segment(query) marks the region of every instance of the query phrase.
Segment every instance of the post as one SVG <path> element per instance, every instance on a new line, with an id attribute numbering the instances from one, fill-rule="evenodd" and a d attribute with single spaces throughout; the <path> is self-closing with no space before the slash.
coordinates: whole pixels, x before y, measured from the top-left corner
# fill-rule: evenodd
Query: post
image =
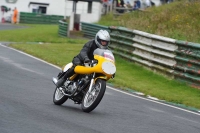
<path id="1" fill-rule="evenodd" d="M 109 12 L 109 3 L 107 1 L 106 6 L 106 14 L 110 13 Z"/>
<path id="2" fill-rule="evenodd" d="M 65 0 L 65 11 L 64 16 L 64 20 L 66 20 L 66 12 L 67 0 Z"/>
<path id="3" fill-rule="evenodd" d="M 113 9 L 113 2 L 111 2 L 110 5 L 110 13 Z"/>
<path id="4" fill-rule="evenodd" d="M 114 14 L 116 10 L 116 0 L 114 0 L 113 12 L 112 10 L 113 14 Z"/>

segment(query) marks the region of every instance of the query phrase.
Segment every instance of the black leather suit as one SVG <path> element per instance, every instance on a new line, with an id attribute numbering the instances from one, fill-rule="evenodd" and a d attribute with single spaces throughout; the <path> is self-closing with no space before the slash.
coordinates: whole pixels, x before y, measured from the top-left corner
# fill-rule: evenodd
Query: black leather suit
<path id="1" fill-rule="evenodd" d="M 93 54 L 94 50 L 98 48 L 95 42 L 95 40 L 91 40 L 85 44 L 78 55 L 74 57 L 72 61 L 73 65 L 66 73 L 64 76 L 65 81 L 68 77 L 70 77 L 75 74 L 74 70 L 77 65 L 83 65 L 84 61 L 90 59 L 88 60 L 93 60 L 94 58 Z"/>

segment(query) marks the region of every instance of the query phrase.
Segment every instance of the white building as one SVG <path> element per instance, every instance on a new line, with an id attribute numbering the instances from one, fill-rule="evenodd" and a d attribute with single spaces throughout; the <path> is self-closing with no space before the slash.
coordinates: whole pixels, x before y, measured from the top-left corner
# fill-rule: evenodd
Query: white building
<path id="1" fill-rule="evenodd" d="M 34 12 L 38 12 L 43 13 L 49 15 L 56 15 L 67 16 L 71 16 L 75 10 L 76 8 L 76 14 L 80 14 L 80 21 L 83 22 L 96 22 L 100 19 L 101 15 L 101 6 L 100 0 L 78 0 L 78 1 L 75 8 L 74 4 L 75 5 L 73 0 L 0 0 L 0 6 L 5 6 L 11 9 L 11 11 L 6 12 L 3 14 L 1 10 L 0 13 L 0 22 L 2 21 L 2 17 L 6 18 L 11 17 L 11 16 L 13 13 L 13 9 L 16 7 L 18 10 L 18 12 L 30 12 L 28 13 Z"/>

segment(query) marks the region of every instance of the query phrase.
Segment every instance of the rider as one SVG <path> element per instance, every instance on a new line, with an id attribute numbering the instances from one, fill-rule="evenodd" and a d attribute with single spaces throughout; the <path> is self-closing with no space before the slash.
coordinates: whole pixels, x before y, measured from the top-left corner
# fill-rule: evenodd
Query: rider
<path id="1" fill-rule="evenodd" d="M 77 65 L 82 65 L 84 63 L 90 63 L 94 58 L 93 54 L 94 50 L 98 48 L 103 49 L 108 49 L 108 46 L 110 42 L 110 36 L 108 32 L 109 31 L 103 30 L 99 30 L 96 35 L 95 38 L 86 43 L 83 47 L 78 55 L 74 57 L 72 61 L 73 65 L 65 74 L 62 78 L 58 80 L 55 78 L 53 78 L 53 81 L 55 85 L 59 88 L 59 87 L 63 86 L 63 85 L 67 79 L 68 78 L 75 74 L 74 70 Z"/>

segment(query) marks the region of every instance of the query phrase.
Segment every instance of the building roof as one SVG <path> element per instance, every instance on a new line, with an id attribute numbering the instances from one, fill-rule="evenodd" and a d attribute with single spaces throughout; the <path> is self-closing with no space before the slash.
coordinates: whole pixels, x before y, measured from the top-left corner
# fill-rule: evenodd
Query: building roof
<path id="1" fill-rule="evenodd" d="M 34 2 L 30 2 L 28 6 L 30 6 L 32 4 L 42 5 L 49 6 L 49 3 L 44 3 Z"/>

